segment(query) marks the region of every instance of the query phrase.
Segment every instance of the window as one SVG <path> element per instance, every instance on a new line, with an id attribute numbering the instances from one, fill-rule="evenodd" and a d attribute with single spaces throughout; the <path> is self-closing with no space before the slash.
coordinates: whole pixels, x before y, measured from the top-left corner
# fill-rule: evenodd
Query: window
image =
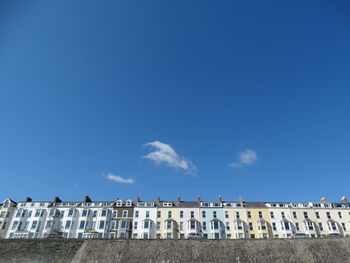
<path id="1" fill-rule="evenodd" d="M 293 212 L 293 218 L 296 219 L 297 219 L 297 214 L 294 210 Z"/>
<path id="2" fill-rule="evenodd" d="M 80 230 L 81 228 L 81 230 L 85 228 L 85 221 L 83 220 L 84 221 L 80 221 L 79 228 Z"/>
<path id="3" fill-rule="evenodd" d="M 277 230 L 276 223 L 272 223 L 272 228 L 275 232 Z"/>
<path id="4" fill-rule="evenodd" d="M 138 222 L 136 222 L 138 221 L 134 222 L 134 229 L 136 230 L 138 227 Z"/>
<path id="5" fill-rule="evenodd" d="M 184 222 L 180 222 L 180 231 L 183 231 L 183 226 Z"/>
<path id="6" fill-rule="evenodd" d="M 31 230 L 32 230 L 36 229 L 38 222 L 39 221 L 33 221 L 32 223 Z"/>
<path id="7" fill-rule="evenodd" d="M 20 217 L 21 215 L 21 210 L 18 210 L 16 214 L 16 217 Z M 4 212 L 3 212 L 4 214 L 6 213 Z"/>
<path id="8" fill-rule="evenodd" d="M 97 210 L 94 210 L 93 213 L 93 218 L 96 218 L 97 214 Z"/>
<path id="9" fill-rule="evenodd" d="M 323 231 L 324 230 L 323 227 L 322 223 L 320 221 L 318 224 L 320 231 Z"/>
<path id="10" fill-rule="evenodd" d="M 270 212 L 270 216 L 273 220 L 274 216 L 274 213 L 272 212 Z"/>
<path id="11" fill-rule="evenodd" d="M 281 215 L 282 219 L 285 219 L 285 213 L 283 212 L 281 212 Z"/>
<path id="12" fill-rule="evenodd" d="M 14 221 L 12 226 L 12 230 L 17 230 L 19 221 Z"/>
<path id="13" fill-rule="evenodd" d="M 339 210 L 338 215 L 341 220 L 342 218 L 342 214 Z"/>
<path id="14" fill-rule="evenodd" d="M 70 229 L 71 227 L 71 222 L 69 219 L 67 222 L 66 220 L 65 229 Z"/>
<path id="15" fill-rule="evenodd" d="M 306 229 L 310 230 L 314 230 L 314 227 L 313 222 L 309 221 L 307 221 L 306 224 Z"/>
<path id="16" fill-rule="evenodd" d="M 305 220 L 306 219 L 308 219 L 308 213 L 307 212 L 303 212 Z"/>
<path id="17" fill-rule="evenodd" d="M 99 224 L 99 229 L 104 229 L 105 223 L 104 219 L 103 221 L 102 219 Z"/>
<path id="18" fill-rule="evenodd" d="M 196 229 L 196 221 L 192 220 L 191 222 L 190 220 L 190 229 L 192 230 Z"/>
<path id="19" fill-rule="evenodd" d="M 161 237 L 161 234 L 157 234 L 156 237 L 158 239 L 162 238 Z"/>
<path id="20" fill-rule="evenodd" d="M 259 214 L 259 218 L 263 218 L 262 212 L 260 211 L 257 213 Z"/>
<path id="21" fill-rule="evenodd" d="M 55 209 L 50 209 L 49 214 L 49 216 L 54 216 L 56 211 Z"/>
<path id="22" fill-rule="evenodd" d="M 236 212 L 236 219 L 240 219 L 240 213 L 238 212 Z"/>
<path id="23" fill-rule="evenodd" d="M 219 223 L 216 219 L 215 221 L 212 221 L 212 229 L 216 230 L 219 229 Z"/>
<path id="24" fill-rule="evenodd" d="M 331 217 L 330 212 L 326 212 L 327 218 L 330 219 L 331 219 Z"/>
<path id="25" fill-rule="evenodd" d="M 206 230 L 207 228 L 206 222 L 203 222 L 202 225 L 203 230 Z"/>
<path id="26" fill-rule="evenodd" d="M 148 233 L 144 233 L 143 235 L 143 239 L 148 239 Z"/>
<path id="27" fill-rule="evenodd" d="M 247 217 L 250 218 L 251 218 L 251 212 L 249 210 L 247 213 Z"/>
<path id="28" fill-rule="evenodd" d="M 320 219 L 320 217 L 319 212 L 315 212 L 316 218 L 319 219 Z"/>
<path id="29" fill-rule="evenodd" d="M 68 212 L 68 216 L 73 216 L 74 212 L 73 208 L 72 210 L 71 208 Z"/>
<path id="30" fill-rule="evenodd" d="M 150 211 L 146 211 L 146 218 L 149 218 L 150 214 Z"/>
<path id="31" fill-rule="evenodd" d="M 123 217 L 124 218 L 128 217 L 128 210 L 123 210 L 122 218 Z"/>
<path id="32" fill-rule="evenodd" d="M 161 216 L 161 211 L 157 211 L 157 218 L 160 218 Z"/>
<path id="33" fill-rule="evenodd" d="M 160 222 L 157 222 L 156 224 L 157 230 L 160 230 Z"/>
<path id="34" fill-rule="evenodd" d="M 260 221 L 260 224 L 261 230 L 266 230 L 266 222 L 264 221 Z"/>
<path id="35" fill-rule="evenodd" d="M 127 221 L 125 220 L 121 220 L 119 224 L 120 224 L 120 229 L 126 229 L 127 225 Z"/>
<path id="36" fill-rule="evenodd" d="M 172 216 L 172 212 L 170 211 L 168 211 L 168 218 L 171 218 Z"/>
<path id="37" fill-rule="evenodd" d="M 172 223 L 174 223 L 170 220 L 167 220 L 166 229 L 172 229 Z"/>
<path id="38" fill-rule="evenodd" d="M 82 216 L 84 217 L 87 216 L 87 209 L 84 209 L 82 212 Z"/>
<path id="39" fill-rule="evenodd" d="M 243 222 L 241 221 L 237 221 L 237 228 L 238 230 L 242 230 L 243 228 Z"/>
<path id="40" fill-rule="evenodd" d="M 191 211 L 191 218 L 194 218 L 194 211 Z"/>
<path id="41" fill-rule="evenodd" d="M 117 216 L 117 212 L 119 211 L 115 210 L 112 212 L 112 218 L 116 218 Z"/>
<path id="42" fill-rule="evenodd" d="M 345 223 L 342 223 L 342 228 L 345 232 L 347 230 L 346 227 Z"/>
<path id="43" fill-rule="evenodd" d="M 101 212 L 101 216 L 104 217 L 107 215 L 107 210 L 105 209 L 104 208 Z"/>
<path id="44" fill-rule="evenodd" d="M 296 229 L 298 231 L 300 231 L 299 223 L 295 223 Z"/>
<path id="45" fill-rule="evenodd" d="M 337 227 L 335 222 L 334 221 L 330 221 L 328 222 L 329 230 L 333 230 L 333 231 L 337 230 Z"/>
<path id="46" fill-rule="evenodd" d="M 290 230 L 290 223 L 288 221 L 284 221 L 284 229 L 286 230 Z"/>
<path id="47" fill-rule="evenodd" d="M 230 230 L 230 226 L 229 222 L 226 222 L 226 230 L 229 231 Z"/>
<path id="48" fill-rule="evenodd" d="M 213 211 L 213 218 L 217 218 L 217 211 Z"/>
<path id="49" fill-rule="evenodd" d="M 149 221 L 144 221 L 144 229 L 148 229 L 149 227 Z"/>
<path id="50" fill-rule="evenodd" d="M 168 239 L 172 239 L 172 233 L 167 233 L 166 239 L 167 238 Z"/>
<path id="51" fill-rule="evenodd" d="M 184 211 L 180 211 L 180 218 L 183 218 L 184 214 Z"/>
<path id="52" fill-rule="evenodd" d="M 202 218 L 206 218 L 206 212 L 204 211 L 202 211 Z"/>
<path id="53" fill-rule="evenodd" d="M 40 215 L 41 210 L 39 209 L 37 209 L 35 213 L 35 217 L 39 217 Z"/>
<path id="54" fill-rule="evenodd" d="M 225 218 L 229 218 L 229 214 L 228 211 L 225 211 Z"/>
<path id="55" fill-rule="evenodd" d="M 253 223 L 251 222 L 249 222 L 249 230 L 253 231 L 254 230 L 253 225 Z"/>
<path id="56" fill-rule="evenodd" d="M 138 218 L 139 216 L 139 211 L 135 211 L 135 218 Z"/>

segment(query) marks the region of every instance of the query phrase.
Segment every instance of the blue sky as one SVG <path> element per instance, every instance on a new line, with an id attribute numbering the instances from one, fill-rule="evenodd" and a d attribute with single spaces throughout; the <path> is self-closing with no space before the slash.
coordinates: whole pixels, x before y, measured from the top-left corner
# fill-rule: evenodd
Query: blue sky
<path id="1" fill-rule="evenodd" d="M 27 2 L 1 1 L 0 9 L 0 199 L 11 198 L 22 201 L 27 195 L 36 200 L 50 200 L 57 195 L 66 200 L 80 200 L 85 193 L 97 200 L 109 200 L 118 197 L 154 200 L 158 194 L 163 199 L 175 199 L 179 193 L 183 199 L 194 200 L 199 195 L 208 200 L 216 200 L 220 193 L 225 200 L 236 200 L 241 195 L 245 200 L 264 201 L 316 201 L 325 196 L 335 202 L 344 195 L 349 197 L 350 169 L 350 1 L 178 1 L 77 1 L 43 1 Z"/>

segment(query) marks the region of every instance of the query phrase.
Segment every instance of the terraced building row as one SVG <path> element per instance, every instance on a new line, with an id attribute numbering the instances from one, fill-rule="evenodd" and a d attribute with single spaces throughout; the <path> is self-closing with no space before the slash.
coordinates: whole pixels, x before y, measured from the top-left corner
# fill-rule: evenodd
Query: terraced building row
<path id="1" fill-rule="evenodd" d="M 293 203 L 287 202 L 244 202 L 242 198 L 238 201 L 223 201 L 220 196 L 217 201 L 202 201 L 199 196 L 197 201 L 182 201 L 179 196 L 176 201 L 161 201 L 159 197 L 156 201 L 126 200 L 122 200 L 118 198 L 114 201 L 93 201 L 86 195 L 82 201 L 63 201 L 57 197 L 52 201 L 33 201 L 30 197 L 22 202 L 16 202 L 10 199 L 5 200 L 0 206 L 0 238 L 48 238 L 52 237 L 75 238 L 124 238 L 147 239 L 184 239 L 195 236 L 211 239 L 289 238 L 298 233 L 303 233 L 315 238 L 333 235 L 350 237 L 350 205 L 345 197 L 338 203 L 330 203 L 323 197 L 320 202 Z"/>

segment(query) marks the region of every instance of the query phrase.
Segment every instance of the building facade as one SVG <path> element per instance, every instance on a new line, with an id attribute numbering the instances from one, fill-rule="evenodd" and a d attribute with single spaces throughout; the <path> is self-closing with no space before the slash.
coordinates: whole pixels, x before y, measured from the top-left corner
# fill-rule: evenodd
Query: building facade
<path id="1" fill-rule="evenodd" d="M 122 200 L 118 198 L 114 201 L 93 201 L 86 195 L 82 201 L 63 201 L 57 197 L 50 201 L 32 201 L 31 197 L 21 202 L 15 202 L 7 198 L 0 206 L 0 238 L 48 238 L 52 237 L 67 238 L 115 238 L 126 239 L 130 238 L 141 239 L 179 239 L 196 238 L 219 239 L 249 239 L 272 238 L 290 238 L 297 234 L 307 235 L 311 238 L 332 237 L 350 237 L 350 205 L 344 197 L 339 203 L 330 203 L 323 197 L 320 202 L 291 203 L 287 202 L 244 202 L 242 198 L 238 201 L 222 201 L 221 197 L 216 201 L 201 201 L 199 197 L 197 201 L 181 201 L 179 196 L 176 201 L 161 201 L 159 197 L 154 201 L 142 201 Z"/>

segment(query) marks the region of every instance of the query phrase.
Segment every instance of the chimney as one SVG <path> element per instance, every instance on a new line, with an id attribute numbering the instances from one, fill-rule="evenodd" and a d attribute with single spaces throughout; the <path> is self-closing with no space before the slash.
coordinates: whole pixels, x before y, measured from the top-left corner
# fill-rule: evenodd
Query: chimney
<path id="1" fill-rule="evenodd" d="M 242 207 L 243 205 L 243 203 L 244 201 L 242 196 L 239 197 L 239 202 Z"/>
<path id="2" fill-rule="evenodd" d="M 341 199 L 341 202 L 344 203 L 348 203 L 348 201 L 346 197 L 344 195 Z"/>
<path id="3" fill-rule="evenodd" d="M 320 201 L 322 204 L 326 204 L 327 202 L 327 201 L 326 197 L 322 197 Z"/>
<path id="4" fill-rule="evenodd" d="M 200 203 L 201 199 L 200 195 L 198 195 L 197 199 Z"/>
<path id="5" fill-rule="evenodd" d="M 92 202 L 91 198 L 87 195 L 85 195 L 83 201 L 86 202 Z"/>
<path id="6" fill-rule="evenodd" d="M 28 197 L 26 197 L 24 201 L 25 202 L 32 202 L 32 198 Z"/>
<path id="7" fill-rule="evenodd" d="M 53 201 L 54 203 L 58 203 L 62 202 L 60 198 L 56 196 L 57 197 L 54 197 Z"/>

